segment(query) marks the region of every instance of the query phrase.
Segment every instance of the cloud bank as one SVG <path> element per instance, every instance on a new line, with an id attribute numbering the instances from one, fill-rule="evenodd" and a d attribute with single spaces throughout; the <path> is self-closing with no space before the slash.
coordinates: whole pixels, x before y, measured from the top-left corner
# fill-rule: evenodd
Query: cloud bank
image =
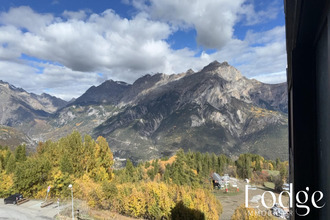
<path id="1" fill-rule="evenodd" d="M 245 76 L 260 79 L 270 83 L 279 82 L 275 78 L 279 72 L 283 73 L 280 78 L 284 75 L 286 61 L 284 26 L 278 26 L 258 33 L 252 29 L 246 32 L 244 39 L 238 39 L 234 34 L 235 25 L 239 23 L 246 26 L 258 23 L 260 17 L 264 16 L 262 12 L 257 12 L 242 0 L 230 0 L 180 1 L 180 5 L 175 0 L 152 0 L 148 1 L 140 0 L 125 0 L 126 4 L 132 4 L 136 9 L 136 14 L 131 18 L 120 17 L 115 11 L 108 9 L 99 14 L 87 10 L 71 11 L 64 11 L 61 16 L 56 16 L 50 13 L 44 14 L 39 13 L 27 6 L 13 8 L 0 13 L 0 78 L 24 89 L 38 94 L 46 92 L 68 100 L 81 94 L 92 85 L 97 85 L 107 79 L 111 79 L 132 82 L 139 77 L 148 73 L 164 72 L 168 74 L 184 72 L 191 68 L 196 71 L 214 60 L 225 61 L 238 68 Z M 191 48 L 173 49 L 167 41 L 175 32 L 196 29 L 196 38 L 199 48 Z M 209 54 L 203 51 L 210 48 L 215 49 L 213 53 Z"/>

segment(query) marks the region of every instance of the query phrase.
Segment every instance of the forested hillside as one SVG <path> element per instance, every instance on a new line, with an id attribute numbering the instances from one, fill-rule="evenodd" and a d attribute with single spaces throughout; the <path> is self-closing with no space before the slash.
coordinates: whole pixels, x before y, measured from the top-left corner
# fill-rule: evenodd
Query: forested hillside
<path id="1" fill-rule="evenodd" d="M 134 217 L 153 219 L 180 219 L 183 215 L 187 219 L 218 219 L 222 212 L 222 207 L 219 200 L 212 193 L 213 188 L 210 176 L 214 171 L 221 175 L 228 174 L 232 177 L 241 178 L 249 178 L 256 182 L 262 180 L 262 170 L 279 170 L 281 181 L 287 177 L 287 162 L 266 160 L 259 155 L 243 154 L 235 161 L 224 155 L 219 155 L 179 150 L 174 157 L 151 160 L 135 165 L 128 159 L 125 168 L 118 170 L 113 170 L 113 155 L 104 137 L 98 137 L 95 141 L 88 135 L 82 137 L 78 132 L 74 132 L 69 135 L 55 142 L 47 141 L 39 144 L 36 153 L 27 156 L 25 146 L 19 146 L 13 151 L 4 146 L 0 148 L 0 198 L 18 192 L 29 198 L 45 198 L 47 187 L 52 186 L 48 197 L 54 200 L 58 198 L 65 199 L 70 198 L 69 184 L 73 184 L 74 197 L 87 201 L 88 205 L 94 208 L 108 210 Z"/>

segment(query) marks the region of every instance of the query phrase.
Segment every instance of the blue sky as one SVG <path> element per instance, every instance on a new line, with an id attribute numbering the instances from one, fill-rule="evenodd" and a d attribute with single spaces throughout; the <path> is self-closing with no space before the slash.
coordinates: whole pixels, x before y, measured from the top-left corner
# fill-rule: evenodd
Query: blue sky
<path id="1" fill-rule="evenodd" d="M 11 0 L 2 0 L 0 8 L 0 79 L 38 94 L 45 92 L 68 100 L 79 96 L 91 86 L 99 84 L 108 79 L 125 81 L 131 83 L 142 75 L 160 72 L 168 74 L 181 73 L 191 69 L 197 71 L 214 60 L 227 61 L 238 69 L 244 76 L 268 83 L 277 83 L 286 81 L 285 73 L 286 61 L 283 1 L 263 0 L 120 0 L 116 1 L 102 0 Z"/>

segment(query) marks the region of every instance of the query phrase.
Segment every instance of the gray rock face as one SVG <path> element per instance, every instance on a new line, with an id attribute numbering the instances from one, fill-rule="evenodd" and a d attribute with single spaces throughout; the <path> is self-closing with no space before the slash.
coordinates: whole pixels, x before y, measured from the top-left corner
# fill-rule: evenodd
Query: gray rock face
<path id="1" fill-rule="evenodd" d="M 92 134 L 95 138 L 100 135 L 106 137 L 112 150 L 118 158 L 128 157 L 135 161 L 144 160 L 173 154 L 177 149 L 181 148 L 204 152 L 224 153 L 228 155 L 235 155 L 246 152 L 257 153 L 272 159 L 279 157 L 287 160 L 287 110 L 287 94 L 286 83 L 270 85 L 245 78 L 239 71 L 225 62 L 221 63 L 214 61 L 198 72 L 190 70 L 184 73 L 169 75 L 159 73 L 154 75 L 146 75 L 136 80 L 132 85 L 121 82 L 116 82 L 109 80 L 98 86 L 94 86 L 87 90 L 83 95 L 62 108 L 54 101 L 48 101 L 48 95 L 37 96 L 30 94 L 21 89 L 12 89 L 9 84 L 0 83 L 0 98 L 3 102 L 0 116 L 1 124 L 19 127 L 34 138 L 40 140 L 57 139 L 75 130 L 79 131 L 84 134 Z"/>
<path id="2" fill-rule="evenodd" d="M 51 96 L 47 94 L 38 95 L 31 93 L 29 93 L 24 90 L 20 88 L 17 88 L 10 84 L 2 81 L 0 81 L 0 124 L 15 127 L 19 127 L 26 123 L 33 122 L 35 119 L 48 117 L 52 113 L 65 106 L 67 102 L 58 98 Z"/>
<path id="3" fill-rule="evenodd" d="M 196 73 L 189 72 L 174 76 L 169 76 L 164 74 L 148 75 L 138 79 L 126 93 L 120 101 L 121 106 L 124 106 L 123 110 L 118 114 L 108 119 L 94 130 L 94 136 L 101 135 L 107 137 L 113 150 L 121 157 L 130 157 L 134 160 L 151 157 L 155 157 L 170 154 L 180 147 L 187 149 L 202 151 L 210 151 L 218 153 L 235 154 L 243 152 L 261 152 L 270 158 L 279 157 L 286 159 L 287 153 L 287 125 L 287 95 L 285 83 L 273 85 L 263 83 L 243 77 L 238 70 L 226 63 L 219 63 L 215 61 Z M 260 140 L 259 144 L 255 144 L 255 135 L 261 135 L 263 140 Z M 262 142 L 264 142 L 264 148 L 279 150 L 277 154 L 263 149 Z M 137 151 L 143 150 L 143 156 Z M 277 134 L 281 137 L 273 137 Z"/>
<path id="4" fill-rule="evenodd" d="M 128 84 L 123 82 L 117 82 L 110 80 L 109 80 L 96 87 L 94 86 L 93 86 L 87 90 L 84 94 L 71 103 L 71 105 L 82 105 L 103 104 L 109 104 L 116 105 L 122 97 L 123 93 L 132 86 Z"/>
<path id="5" fill-rule="evenodd" d="M 29 137 L 25 135 L 25 134 L 14 128 L 6 126 L 0 125 L 0 145 L 3 146 L 7 146 L 11 147 L 12 151 L 16 146 L 21 145 L 26 145 L 28 151 L 33 151 L 36 144 L 36 142 Z"/>
<path id="6" fill-rule="evenodd" d="M 26 144 L 28 149 L 31 150 L 35 148 L 36 142 L 37 141 L 32 138 L 33 130 L 38 130 L 40 122 L 42 125 L 46 119 L 48 121 L 49 116 L 65 106 L 68 102 L 47 94 L 38 95 L 31 93 L 29 93 L 22 89 L 0 80 L 0 124 L 1 128 L 0 143 L 3 145 L 7 145 L 11 147 L 21 144 Z"/>

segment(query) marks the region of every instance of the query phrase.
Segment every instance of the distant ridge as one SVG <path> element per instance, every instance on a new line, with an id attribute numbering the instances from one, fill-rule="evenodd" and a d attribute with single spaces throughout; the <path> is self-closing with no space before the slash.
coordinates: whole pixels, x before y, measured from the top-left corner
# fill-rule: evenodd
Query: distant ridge
<path id="1" fill-rule="evenodd" d="M 20 98 L 17 93 L 14 99 L 1 95 L 0 99 L 4 102 L 5 115 L 10 116 L 11 120 L 2 120 L 4 125 L 12 126 L 22 131 L 35 140 L 59 139 L 76 129 L 83 134 L 90 134 L 94 137 L 105 136 L 115 156 L 119 158 L 129 158 L 136 162 L 171 155 L 179 148 L 196 151 L 205 152 L 223 153 L 232 156 L 247 152 L 260 154 L 267 158 L 274 159 L 278 157 L 282 159 L 287 159 L 288 152 L 287 115 L 287 92 L 286 83 L 276 84 L 267 84 L 254 80 L 247 79 L 234 67 L 225 62 L 214 61 L 197 72 L 190 70 L 184 73 L 170 75 L 159 73 L 152 75 L 148 74 L 136 80 L 133 84 L 117 81 L 108 80 L 97 86 L 92 86 L 80 97 L 61 107 L 53 105 L 54 101 L 44 102 L 30 94 L 27 95 L 29 101 Z M 51 98 L 44 94 L 46 100 Z"/>

